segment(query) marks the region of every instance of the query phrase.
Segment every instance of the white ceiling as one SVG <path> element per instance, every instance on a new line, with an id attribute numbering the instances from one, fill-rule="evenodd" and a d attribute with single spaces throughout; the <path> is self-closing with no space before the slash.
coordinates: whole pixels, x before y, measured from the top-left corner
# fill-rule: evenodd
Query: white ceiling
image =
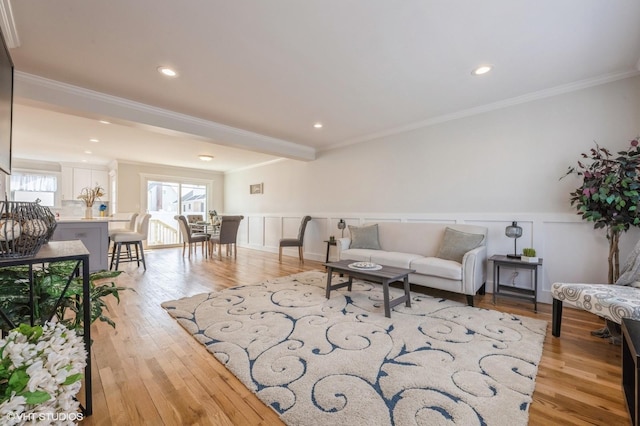
<path id="1" fill-rule="evenodd" d="M 67 161 L 81 161 L 80 157 L 66 157 L 86 148 L 88 136 L 102 140 L 92 148 L 91 161 L 104 164 L 104 159 L 122 159 L 227 171 L 287 155 L 296 144 L 312 152 L 356 142 L 499 105 L 638 74 L 640 51 L 640 1 L 636 0 L 522 0 L 452 1 L 430 0 L 332 0 L 233 0 L 108 0 L 21 0 L 11 3 L 20 46 L 10 50 L 17 71 L 192 117 L 214 126 L 222 124 L 267 137 L 246 144 L 230 132 L 208 138 L 204 133 L 190 138 L 160 130 L 165 124 L 141 127 L 119 116 L 111 126 L 97 124 L 95 110 L 84 104 L 58 106 L 16 96 L 14 151 L 15 157 Z M 180 77 L 167 80 L 155 70 L 161 65 L 175 67 Z M 471 76 L 472 69 L 483 63 L 494 64 L 494 71 L 484 76 Z M 207 151 L 217 159 L 207 164 L 195 160 L 196 154 Z M 318 131 L 311 126 L 319 120 L 325 126 Z M 247 147 L 263 154 L 247 152 Z"/>

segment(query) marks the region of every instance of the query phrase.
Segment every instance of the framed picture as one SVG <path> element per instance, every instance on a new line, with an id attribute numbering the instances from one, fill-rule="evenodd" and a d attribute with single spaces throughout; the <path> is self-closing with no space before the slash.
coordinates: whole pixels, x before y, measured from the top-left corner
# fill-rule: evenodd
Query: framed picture
<path id="1" fill-rule="evenodd" d="M 260 184 L 254 184 L 250 185 L 250 194 L 263 194 L 263 183 L 258 183 Z"/>

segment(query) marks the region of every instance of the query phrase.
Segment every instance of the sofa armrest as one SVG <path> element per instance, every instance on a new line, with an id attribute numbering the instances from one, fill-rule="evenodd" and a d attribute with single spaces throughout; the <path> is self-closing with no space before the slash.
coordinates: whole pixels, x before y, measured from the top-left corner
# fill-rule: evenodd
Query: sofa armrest
<path id="1" fill-rule="evenodd" d="M 337 241 L 336 245 L 337 251 L 337 259 L 341 261 L 341 251 L 349 249 L 351 240 L 350 238 L 339 238 L 335 241 Z"/>
<path id="2" fill-rule="evenodd" d="M 462 279 L 463 293 L 469 295 L 475 295 L 480 288 L 486 281 L 487 246 L 480 246 L 468 252 L 463 256 L 462 263 Z"/>

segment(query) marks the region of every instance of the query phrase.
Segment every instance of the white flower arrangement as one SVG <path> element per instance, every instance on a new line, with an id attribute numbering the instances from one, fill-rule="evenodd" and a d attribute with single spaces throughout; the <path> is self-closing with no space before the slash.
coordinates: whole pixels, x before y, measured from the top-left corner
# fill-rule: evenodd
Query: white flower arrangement
<path id="1" fill-rule="evenodd" d="M 32 424 L 41 424 L 72 425 L 83 418 L 83 414 L 78 412 L 79 403 L 74 397 L 80 390 L 87 356 L 83 340 L 72 330 L 67 329 L 63 324 L 50 322 L 42 326 L 30 326 L 23 324 L 9 333 L 4 339 L 0 339 L 0 424 L 5 425 Z"/>

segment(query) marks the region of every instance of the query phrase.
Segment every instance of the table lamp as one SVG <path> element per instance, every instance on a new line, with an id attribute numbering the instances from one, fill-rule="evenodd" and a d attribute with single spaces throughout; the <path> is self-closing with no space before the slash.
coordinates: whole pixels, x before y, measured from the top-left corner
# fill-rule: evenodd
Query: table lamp
<path id="1" fill-rule="evenodd" d="M 342 219 L 340 219 L 337 225 L 338 229 L 340 229 L 342 232 L 342 237 L 344 237 L 344 230 L 346 226 L 346 224 L 344 220 Z"/>
<path id="2" fill-rule="evenodd" d="M 518 226 L 516 221 L 513 221 L 511 225 L 505 228 L 505 235 L 510 238 L 514 238 L 514 254 L 507 254 L 507 258 L 521 258 L 521 255 L 517 255 L 517 239 L 522 236 L 522 227 Z"/>

